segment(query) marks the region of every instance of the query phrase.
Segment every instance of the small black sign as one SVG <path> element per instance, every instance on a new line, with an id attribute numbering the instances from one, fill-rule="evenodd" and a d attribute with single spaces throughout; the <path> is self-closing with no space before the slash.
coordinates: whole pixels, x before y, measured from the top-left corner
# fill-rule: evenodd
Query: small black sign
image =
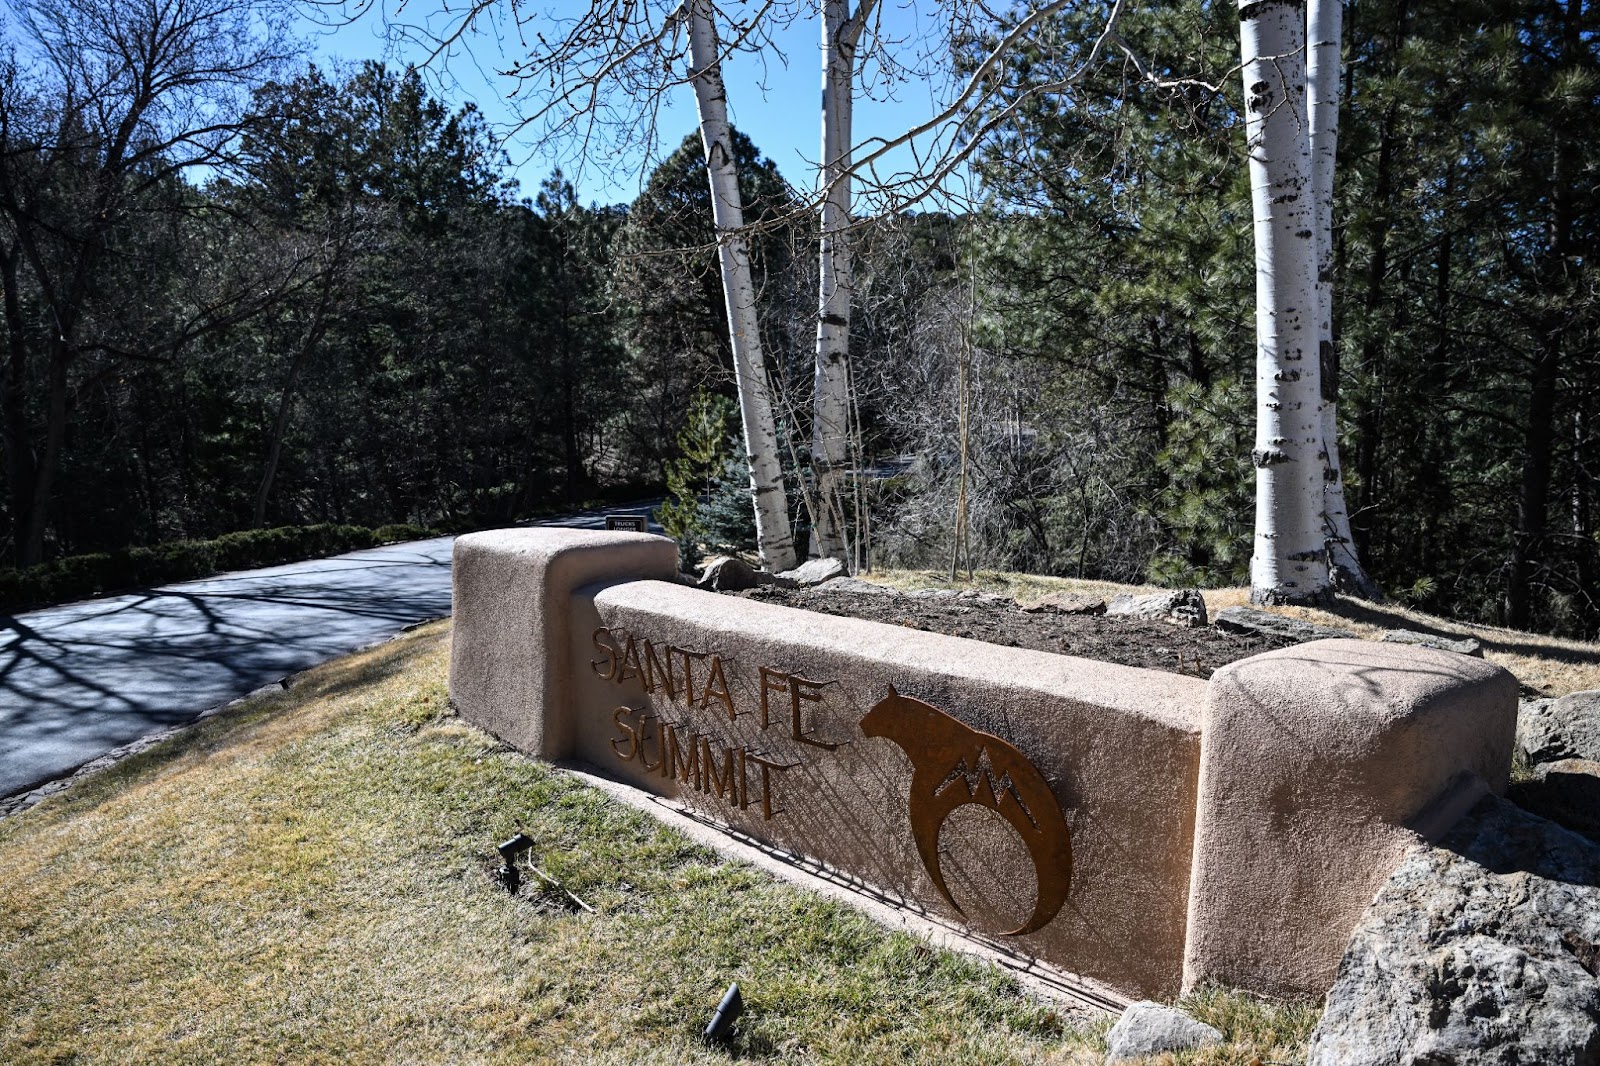
<path id="1" fill-rule="evenodd" d="M 648 532 L 647 517 L 643 515 L 631 514 L 615 514 L 606 516 L 606 523 L 605 527 L 607 531 L 625 531 L 643 533 Z"/>

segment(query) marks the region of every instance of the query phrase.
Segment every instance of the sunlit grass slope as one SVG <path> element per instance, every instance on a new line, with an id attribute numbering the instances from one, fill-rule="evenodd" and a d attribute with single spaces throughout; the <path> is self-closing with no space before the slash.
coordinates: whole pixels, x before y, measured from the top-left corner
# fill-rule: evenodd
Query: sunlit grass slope
<path id="1" fill-rule="evenodd" d="M 447 710 L 445 623 L 306 674 L 290 691 L 262 696 L 0 825 L 0 1062 L 323 1062 L 332 1063 L 829 1061 L 834 1062 L 1098 1063 L 1107 1023 L 1030 999 L 999 971 L 881 928 L 853 912 L 702 849 L 643 815 L 503 747 Z M 1192 1008 L 1236 1037 L 1228 1047 L 1161 1062 L 1296 1061 L 1316 1013 L 1214 994 L 1195 998 Z M 599 913 L 574 909 L 560 892 L 525 888 L 515 899 L 493 882 L 494 844 L 521 827 L 536 840 L 535 860 Z M 727 982 L 740 980 L 749 1008 L 732 1048 L 707 1048 L 696 1036 Z"/>

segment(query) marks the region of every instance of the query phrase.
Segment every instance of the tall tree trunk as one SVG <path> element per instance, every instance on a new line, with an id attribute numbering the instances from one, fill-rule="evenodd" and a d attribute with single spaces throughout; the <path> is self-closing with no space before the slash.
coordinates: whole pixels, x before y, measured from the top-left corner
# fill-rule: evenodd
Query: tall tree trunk
<path id="1" fill-rule="evenodd" d="M 17 566 L 25 567 L 44 562 L 44 542 L 49 516 L 49 505 L 54 489 L 54 481 L 59 468 L 69 411 L 70 393 L 68 371 L 72 356 L 64 337 L 70 336 L 72 325 L 62 325 L 62 336 L 53 340 L 48 347 L 49 354 L 45 434 L 42 453 L 35 464 L 31 493 L 31 506 L 28 512 L 18 553 Z"/>
<path id="2" fill-rule="evenodd" d="M 1364 309 L 1367 318 L 1366 337 L 1361 350 L 1362 366 L 1381 383 L 1384 376 L 1373 369 L 1384 352 L 1372 320 L 1385 296 L 1388 266 L 1388 219 L 1391 208 L 1396 109 L 1391 103 L 1379 127 L 1379 143 L 1372 201 L 1377 207 L 1378 216 L 1369 236 L 1371 248 L 1366 274 Z M 1357 469 L 1359 476 L 1358 501 L 1363 507 L 1376 500 L 1383 427 L 1379 405 L 1369 402 L 1357 417 Z"/>
<path id="3" fill-rule="evenodd" d="M 1246 126 L 1256 245 L 1257 427 L 1252 458 L 1257 471 L 1255 546 L 1251 564 L 1252 602 L 1270 604 L 1322 604 L 1331 599 L 1324 528 L 1320 355 L 1315 351 L 1317 296 L 1314 188 L 1311 179 L 1310 143 L 1307 137 L 1304 0 L 1241 0 L 1239 6 Z"/>
<path id="4" fill-rule="evenodd" d="M 850 242 L 851 178 L 849 170 L 853 140 L 853 86 L 857 42 L 875 0 L 864 0 L 851 15 L 848 0 L 823 0 L 822 39 L 823 51 L 820 190 L 822 194 L 819 263 L 819 304 L 815 359 L 812 455 L 814 476 L 813 555 L 826 558 L 849 559 L 841 482 L 849 457 L 848 349 L 853 281 L 853 249 Z"/>
<path id="5" fill-rule="evenodd" d="M 570 304 L 571 279 L 564 273 L 562 277 L 560 324 L 561 339 L 559 365 L 562 423 L 561 437 L 564 469 L 564 497 L 568 504 L 576 503 L 579 497 L 579 485 L 587 479 L 578 440 L 577 395 L 577 378 L 574 330 L 572 324 L 574 312 Z M 562 264 L 568 263 L 566 244 L 563 240 Z"/>
<path id="6" fill-rule="evenodd" d="M 17 283 L 19 248 L 0 249 L 0 284 L 3 288 L 4 310 L 6 321 L 7 357 L 0 371 L 0 444 L 5 450 L 6 475 L 10 494 L 11 539 L 14 559 L 20 567 L 33 503 L 31 493 L 34 477 L 27 394 L 27 340 Z"/>
<path id="7" fill-rule="evenodd" d="M 1343 0 L 1309 0 L 1307 7 L 1307 96 L 1317 257 L 1316 318 L 1322 401 L 1322 472 L 1327 545 L 1331 578 L 1336 588 L 1370 600 L 1383 600 L 1382 590 L 1365 571 L 1357 555 L 1350 526 L 1340 460 L 1338 434 L 1339 357 L 1333 327 L 1334 246 L 1332 220 L 1333 188 L 1337 153 Z"/>
<path id="8" fill-rule="evenodd" d="M 288 375 L 282 391 L 269 442 L 268 451 L 263 464 L 263 472 L 254 501 L 251 522 L 252 528 L 263 528 L 266 522 L 266 510 L 275 481 L 293 402 L 304 362 L 309 354 L 310 346 L 302 342 L 291 362 Z"/>
<path id="9" fill-rule="evenodd" d="M 743 231 L 742 203 L 726 113 L 726 95 L 720 68 L 717 39 L 709 0 L 689 0 L 686 11 L 689 23 L 691 78 L 695 93 L 711 193 L 718 248 L 750 478 L 759 554 L 764 567 L 773 572 L 794 567 L 795 558 L 768 379 L 759 334 L 747 239 Z"/>
<path id="10" fill-rule="evenodd" d="M 1547 532 L 1548 500 L 1552 469 L 1551 452 L 1554 436 L 1554 414 L 1560 356 L 1557 338 L 1546 336 L 1534 361 L 1525 418 L 1524 455 L 1518 504 L 1518 528 L 1514 539 L 1507 602 L 1507 622 L 1512 628 L 1526 629 L 1532 621 L 1532 579 L 1539 568 Z"/>
<path id="11" fill-rule="evenodd" d="M 262 528 L 266 521 L 266 509 L 275 481 L 293 402 L 304 366 L 324 335 L 332 299 L 333 278 L 326 278 L 316 307 L 292 359 L 280 400 L 252 513 L 252 528 Z"/>
<path id="12" fill-rule="evenodd" d="M 1541 316 L 1539 346 L 1530 374 L 1518 511 L 1518 527 L 1513 543 L 1507 599 L 1507 623 L 1516 629 L 1528 628 L 1532 620 L 1532 596 L 1534 577 L 1542 566 L 1546 548 L 1557 392 L 1566 341 L 1566 308 L 1560 305 L 1546 309 Z M 1548 193 L 1547 241 L 1540 259 L 1537 275 L 1543 292 L 1552 296 L 1570 287 L 1567 258 L 1571 253 L 1574 220 L 1573 179 L 1574 150 L 1569 131 L 1561 122 L 1551 123 L 1553 147 Z M 1583 0 L 1568 0 L 1565 6 L 1554 4 L 1551 11 L 1563 19 L 1561 53 L 1556 57 L 1555 70 L 1564 69 L 1567 59 L 1582 46 L 1581 35 Z"/>

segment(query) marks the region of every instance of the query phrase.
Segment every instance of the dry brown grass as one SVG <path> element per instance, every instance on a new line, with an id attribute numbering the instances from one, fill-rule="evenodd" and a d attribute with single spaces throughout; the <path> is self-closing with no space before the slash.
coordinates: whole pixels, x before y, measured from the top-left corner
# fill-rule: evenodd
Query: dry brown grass
<path id="1" fill-rule="evenodd" d="M 1385 630 L 1406 629 L 1451 638 L 1474 637 L 1482 643 L 1486 658 L 1506 668 L 1520 680 L 1526 695 L 1558 696 L 1573 692 L 1600 688 L 1600 644 L 1532 634 L 1509 629 L 1456 622 L 1397 604 L 1380 604 L 1344 597 L 1330 610 L 1302 608 L 1269 608 L 1274 612 L 1313 623 L 1346 629 L 1365 639 L 1378 639 Z M 1141 594 L 1163 591 L 1155 587 L 988 571 L 975 572 L 971 581 L 948 582 L 948 574 L 929 571 L 879 571 L 862 577 L 901 590 L 920 588 L 970 588 L 1010 596 L 1025 604 L 1057 591 L 1106 597 L 1124 593 Z M 1248 587 L 1204 590 L 1208 611 L 1213 614 L 1226 607 L 1250 604 Z"/>
<path id="2" fill-rule="evenodd" d="M 254 700 L 0 825 L 0 1062 L 727 1062 L 731 1052 L 705 1047 L 695 1037 L 728 980 L 742 980 L 749 1008 L 733 1057 L 774 1060 L 1021 1063 L 1058 1051 L 1069 1032 L 1065 1017 L 992 969 L 883 930 L 855 913 L 719 857 L 563 774 L 516 755 L 448 713 L 445 685 L 447 626 L 434 626 L 395 643 L 315 670 L 291 691 Z M 527 888 L 514 899 L 492 881 L 493 844 L 521 827 L 537 840 L 538 861 L 599 912 L 570 910 L 561 894 Z"/>
<path id="3" fill-rule="evenodd" d="M 718 1063 L 734 1059 L 834 1062 L 1099 1063 L 1109 1019 L 1092 1023 L 1030 998 L 999 971 L 878 927 L 858 914 L 716 855 L 559 772 L 515 754 L 448 712 L 445 683 L 448 626 L 440 623 L 380 648 L 314 669 L 289 691 L 256 698 L 0 824 L 0 1063 L 269 1061 L 303 1063 L 649 1062 Z M 1228 1047 L 1171 1062 L 1237 1063 L 1299 1052 L 1312 1013 L 1216 994 L 1193 1009 L 1231 1034 Z M 520 827 L 535 838 L 537 861 L 599 912 L 581 913 L 559 893 L 527 887 L 513 899 L 492 881 L 493 844 Z M 728 980 L 742 981 L 749 1010 L 730 1049 L 708 1048 L 695 1037 Z"/>

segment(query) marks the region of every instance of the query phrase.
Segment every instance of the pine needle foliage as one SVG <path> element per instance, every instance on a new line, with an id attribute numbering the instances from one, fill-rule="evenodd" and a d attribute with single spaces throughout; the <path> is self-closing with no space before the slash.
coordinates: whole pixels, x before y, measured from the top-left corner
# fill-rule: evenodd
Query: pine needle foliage
<path id="1" fill-rule="evenodd" d="M 698 561 L 699 545 L 705 540 L 708 530 L 702 499 L 710 497 L 734 459 L 730 453 L 729 440 L 735 417 L 735 405 L 728 398 L 700 390 L 692 398 L 687 419 L 676 439 L 678 454 L 667 466 L 668 499 L 657 511 L 657 518 L 666 534 L 678 543 L 680 569 L 689 570 Z M 753 525 L 747 502 L 743 509 Z"/>

